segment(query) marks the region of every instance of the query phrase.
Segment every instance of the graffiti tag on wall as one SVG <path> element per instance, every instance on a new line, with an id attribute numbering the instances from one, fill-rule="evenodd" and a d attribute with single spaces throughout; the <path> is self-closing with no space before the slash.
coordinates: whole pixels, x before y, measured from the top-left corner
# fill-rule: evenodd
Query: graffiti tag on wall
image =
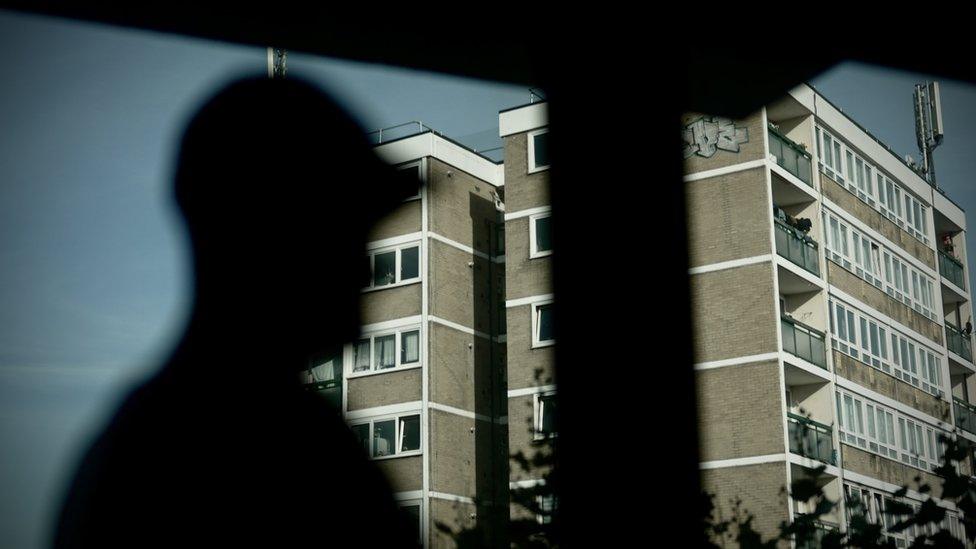
<path id="1" fill-rule="evenodd" d="M 739 153 L 740 145 L 749 141 L 748 128 L 737 128 L 731 119 L 719 117 L 702 117 L 686 125 L 682 132 L 685 145 L 683 151 L 685 160 L 696 154 L 706 158 L 712 157 L 717 150 Z"/>

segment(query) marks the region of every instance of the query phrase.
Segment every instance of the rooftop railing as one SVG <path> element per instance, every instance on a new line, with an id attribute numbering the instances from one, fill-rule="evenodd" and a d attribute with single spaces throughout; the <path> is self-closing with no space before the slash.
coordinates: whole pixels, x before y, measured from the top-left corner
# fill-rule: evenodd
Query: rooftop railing
<path id="1" fill-rule="evenodd" d="M 976 434 L 976 406 L 966 402 L 958 398 L 953 398 L 955 421 L 956 426 L 972 434 Z"/>
<path id="2" fill-rule="evenodd" d="M 815 241 L 807 237 L 801 232 L 777 219 L 774 219 L 775 238 L 776 250 L 779 255 L 789 260 L 795 264 L 820 277 L 818 245 Z"/>
<path id="3" fill-rule="evenodd" d="M 832 440 L 832 428 L 828 426 L 799 415 L 788 413 L 789 448 L 791 453 L 833 465 L 836 461 Z"/>
<path id="4" fill-rule="evenodd" d="M 812 187 L 812 163 L 811 156 L 805 149 L 782 134 L 770 124 L 768 128 L 770 154 L 774 156 L 778 165 L 808 185 Z"/>
<path id="5" fill-rule="evenodd" d="M 973 358 L 972 353 L 972 344 L 968 335 L 963 333 L 957 328 L 947 322 L 945 326 L 947 346 L 949 350 L 968 361 L 972 362 Z"/>
<path id="6" fill-rule="evenodd" d="M 781 320 L 781 327 L 784 352 L 785 351 L 814 364 L 826 370 L 825 334 L 789 317 L 783 316 Z"/>
<path id="7" fill-rule="evenodd" d="M 960 261 L 939 249 L 939 270 L 943 277 L 944 277 L 959 288 L 965 290 L 964 266 Z"/>

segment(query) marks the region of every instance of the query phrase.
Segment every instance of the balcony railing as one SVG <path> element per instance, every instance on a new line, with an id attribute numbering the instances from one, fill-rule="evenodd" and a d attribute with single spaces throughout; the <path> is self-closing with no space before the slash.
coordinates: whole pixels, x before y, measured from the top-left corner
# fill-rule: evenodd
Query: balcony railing
<path id="1" fill-rule="evenodd" d="M 789 260 L 795 264 L 820 277 L 819 264 L 818 244 L 813 240 L 804 236 L 800 231 L 783 223 L 777 219 L 774 220 L 776 250 L 779 255 Z"/>
<path id="2" fill-rule="evenodd" d="M 788 413 L 789 448 L 791 453 L 833 465 L 836 461 L 832 440 L 832 431 L 831 427 L 792 413 Z"/>
<path id="3" fill-rule="evenodd" d="M 953 398 L 955 421 L 956 426 L 972 434 L 976 434 L 976 406 L 954 397 Z"/>
<path id="4" fill-rule="evenodd" d="M 939 253 L 939 270 L 943 277 L 944 277 L 959 288 L 965 290 L 965 280 L 963 264 L 955 258 L 940 250 Z"/>
<path id="5" fill-rule="evenodd" d="M 776 159 L 778 165 L 808 185 L 812 187 L 812 166 L 811 155 L 803 148 L 782 134 L 770 124 L 768 133 L 769 137 L 769 151 Z"/>
<path id="6" fill-rule="evenodd" d="M 825 335 L 820 332 L 784 315 L 781 319 L 781 327 L 784 352 L 788 352 L 820 367 L 826 369 Z"/>
<path id="7" fill-rule="evenodd" d="M 963 333 L 957 328 L 948 323 L 945 323 L 947 346 L 949 350 L 968 361 L 972 362 L 973 358 L 972 353 L 972 344 L 969 336 Z"/>
<path id="8" fill-rule="evenodd" d="M 810 533 L 810 539 L 796 542 L 796 549 L 820 549 L 823 545 L 823 540 L 829 533 L 838 531 L 838 526 L 819 520 L 813 520 L 811 524 L 813 529 Z M 798 513 L 794 522 L 799 522 L 806 519 L 806 516 Z"/>

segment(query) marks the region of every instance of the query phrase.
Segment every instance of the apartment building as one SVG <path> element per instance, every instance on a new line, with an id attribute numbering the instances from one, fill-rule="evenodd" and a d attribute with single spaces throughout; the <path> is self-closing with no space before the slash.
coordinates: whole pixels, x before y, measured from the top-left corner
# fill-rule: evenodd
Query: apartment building
<path id="1" fill-rule="evenodd" d="M 756 517 L 754 526 L 767 537 L 776 533 L 779 522 L 813 511 L 789 499 L 782 489 L 820 466 L 826 467 L 820 481 L 827 496 L 841 506 L 821 519 L 824 528 L 846 529 L 845 495 L 862 498 L 870 519 L 886 524 L 883 512 L 900 486 L 910 486 L 902 501 L 916 507 L 929 496 L 919 492 L 915 477 L 932 486 L 931 496 L 949 510 L 943 526 L 960 538 L 964 537 L 956 508 L 940 499 L 941 483 L 932 471 L 943 455 L 939 434 L 976 441 L 976 382 L 970 330 L 961 328 L 971 320 L 965 213 L 877 139 L 810 87 L 802 86 L 742 121 L 691 113 L 683 120 L 685 168 L 702 482 L 726 518 L 735 497 Z M 898 547 L 907 546 L 918 532 L 888 532 Z M 964 473 L 972 474 L 971 460 L 961 465 Z"/>
<path id="2" fill-rule="evenodd" d="M 508 422 L 509 481 L 512 491 L 511 518 L 532 520 L 532 513 L 540 524 L 549 521 L 556 504 L 555 496 L 543 488 L 552 464 L 550 459 L 556 435 L 556 408 L 554 366 L 554 312 L 553 308 L 551 204 L 549 192 L 548 103 L 541 101 L 502 111 L 499 115 L 499 131 L 504 144 L 506 194 L 505 209 L 505 261 Z M 535 508 L 518 503 L 525 497 L 535 498 Z"/>
<path id="3" fill-rule="evenodd" d="M 478 546 L 498 545 L 503 531 L 494 521 L 507 519 L 507 509 L 504 371 L 505 349 L 502 337 L 505 264 L 501 255 L 503 166 L 423 126 L 405 137 L 380 143 L 375 149 L 382 158 L 418 179 L 418 192 L 373 229 L 365 256 L 371 274 L 362 291 L 362 337 L 323 357 L 314 357 L 305 375 L 308 388 L 320 392 L 339 409 L 369 455 L 388 478 L 404 510 L 416 516 L 422 546 L 455 546 L 452 534 L 463 530 L 479 532 Z"/>

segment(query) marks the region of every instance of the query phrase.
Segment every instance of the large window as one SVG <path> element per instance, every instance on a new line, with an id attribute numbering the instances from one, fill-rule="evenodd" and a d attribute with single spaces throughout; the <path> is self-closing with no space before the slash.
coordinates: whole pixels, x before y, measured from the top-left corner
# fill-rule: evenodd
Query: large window
<path id="1" fill-rule="evenodd" d="M 409 184 L 416 182 L 417 193 L 406 198 L 405 201 L 416 200 L 421 198 L 421 189 L 424 182 L 424 164 L 423 160 L 419 160 L 397 166 L 401 174 L 408 179 Z"/>
<path id="2" fill-rule="evenodd" d="M 534 436 L 536 440 L 554 437 L 557 433 L 556 428 L 556 396 L 555 392 L 547 392 L 545 393 L 536 393 L 534 403 Z"/>
<path id="3" fill-rule="evenodd" d="M 834 337 L 834 346 L 837 350 L 938 397 L 943 397 L 942 372 L 942 361 L 939 355 L 924 345 L 899 333 L 894 328 L 874 319 L 844 303 L 831 299 L 829 305 L 831 332 Z"/>
<path id="4" fill-rule="evenodd" d="M 365 334 L 352 345 L 351 355 L 352 375 L 368 373 L 420 365 L 420 353 L 421 333 L 419 327 L 414 326 L 406 328 L 400 328 Z"/>
<path id="5" fill-rule="evenodd" d="M 532 305 L 532 319 L 533 341 L 533 347 L 539 347 L 551 345 L 555 343 L 554 323 L 553 314 L 553 304 L 549 302 L 537 303 Z"/>
<path id="6" fill-rule="evenodd" d="M 366 286 L 367 289 L 377 288 L 419 281 L 420 277 L 420 244 L 413 243 L 396 247 L 383 248 L 369 251 L 367 257 L 370 277 Z"/>
<path id="7" fill-rule="evenodd" d="M 928 244 L 928 207 L 913 196 L 900 185 L 819 125 L 816 130 L 817 145 L 820 170 L 916 238 L 924 243 Z"/>
<path id="8" fill-rule="evenodd" d="M 536 258 L 551 255 L 552 249 L 551 213 L 543 213 L 530 216 L 530 258 Z"/>
<path id="9" fill-rule="evenodd" d="M 841 266 L 933 321 L 937 321 L 934 292 L 935 285 L 932 278 L 903 259 L 833 213 L 825 210 L 822 215 L 825 229 L 825 249 L 826 257 Z"/>
<path id="10" fill-rule="evenodd" d="M 406 514 L 408 522 L 416 529 L 416 542 L 418 547 L 423 546 L 422 537 L 423 528 L 422 527 L 422 515 L 421 510 L 422 500 L 416 499 L 411 500 L 402 500 L 397 502 L 402 512 Z"/>
<path id="11" fill-rule="evenodd" d="M 536 130 L 528 133 L 528 172 L 533 173 L 548 169 L 550 164 L 548 149 L 548 143 L 549 131 L 547 127 L 544 129 Z"/>
<path id="12" fill-rule="evenodd" d="M 354 433 L 364 451 L 373 458 L 380 458 L 420 454 L 421 449 L 420 434 L 420 415 L 415 413 L 373 419 L 351 423 L 350 427 Z"/>
<path id="13" fill-rule="evenodd" d="M 849 392 L 838 390 L 836 395 L 837 417 L 840 441 L 930 472 L 937 468 L 941 462 L 944 449 L 938 435 L 945 433 L 939 429 L 929 426 L 885 406 Z"/>

